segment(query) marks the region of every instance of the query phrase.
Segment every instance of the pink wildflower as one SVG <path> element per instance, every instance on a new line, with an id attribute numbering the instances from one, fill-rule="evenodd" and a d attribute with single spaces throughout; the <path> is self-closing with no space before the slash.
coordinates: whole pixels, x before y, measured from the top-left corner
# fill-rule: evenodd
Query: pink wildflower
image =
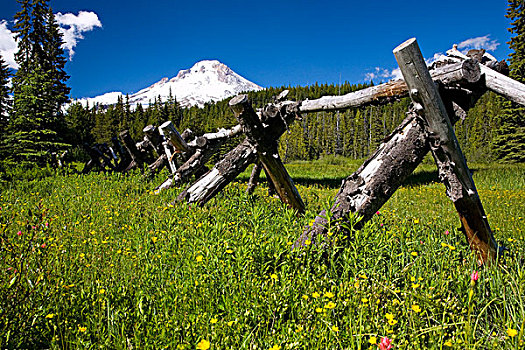
<path id="1" fill-rule="evenodd" d="M 383 337 L 378 345 L 380 350 L 391 350 L 392 348 L 392 340 L 387 337 Z"/>
<path id="2" fill-rule="evenodd" d="M 377 211 L 376 214 L 379 215 L 380 215 L 380 211 Z"/>
<path id="3" fill-rule="evenodd" d="M 472 282 L 476 282 L 478 280 L 479 276 L 478 271 L 473 271 L 475 272 L 472 272 L 471 276 L 471 280 Z"/>
<path id="4" fill-rule="evenodd" d="M 445 230 L 444 234 L 447 235 L 449 235 L 450 232 L 447 230 Z"/>
<path id="5" fill-rule="evenodd" d="M 17 234 L 19 236 L 23 235 L 22 234 L 22 231 L 18 231 Z"/>
<path id="6" fill-rule="evenodd" d="M 46 243 L 43 243 L 41 246 L 41 248 L 46 248 Z"/>

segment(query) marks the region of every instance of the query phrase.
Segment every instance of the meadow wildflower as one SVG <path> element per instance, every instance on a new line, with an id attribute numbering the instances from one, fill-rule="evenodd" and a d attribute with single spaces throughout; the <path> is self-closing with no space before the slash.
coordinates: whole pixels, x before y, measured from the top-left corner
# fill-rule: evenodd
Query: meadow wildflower
<path id="1" fill-rule="evenodd" d="M 324 312 L 323 311 L 323 309 L 319 307 L 318 307 L 314 310 L 318 313 Z"/>
<path id="2" fill-rule="evenodd" d="M 210 321 L 210 323 L 214 324 L 218 322 L 218 319 L 216 318 L 212 318 Z"/>
<path id="3" fill-rule="evenodd" d="M 78 326 L 78 331 L 81 332 L 85 332 L 87 329 L 87 327 Z"/>
<path id="4" fill-rule="evenodd" d="M 270 274 L 272 275 L 270 276 L 272 280 L 278 280 L 278 278 L 277 274 L 273 273 L 274 274 Z"/>
<path id="5" fill-rule="evenodd" d="M 210 348 L 210 342 L 204 339 L 202 339 L 197 345 L 197 349 L 202 350 L 206 350 Z"/>
<path id="6" fill-rule="evenodd" d="M 445 340 L 444 345 L 448 347 L 452 347 L 453 345 L 451 341 L 449 340 L 447 341 L 446 342 Z"/>
<path id="7" fill-rule="evenodd" d="M 335 295 L 331 292 L 327 292 L 323 295 L 328 298 L 333 298 L 334 296 Z"/>
<path id="8" fill-rule="evenodd" d="M 332 331 L 337 332 L 339 332 L 339 328 L 336 326 L 332 326 L 331 330 L 332 328 Z"/>
<path id="9" fill-rule="evenodd" d="M 273 345 L 270 349 L 269 347 L 269 350 L 281 350 L 281 346 L 277 345 Z"/>
<path id="10" fill-rule="evenodd" d="M 335 303 L 330 301 L 330 302 L 325 305 L 324 307 L 328 309 L 332 309 L 335 308 L 336 304 Z"/>
<path id="11" fill-rule="evenodd" d="M 383 337 L 378 345 L 380 350 L 391 350 L 392 348 L 392 340 L 387 337 Z"/>
<path id="12" fill-rule="evenodd" d="M 507 328 L 507 335 L 511 337 L 513 337 L 517 335 L 518 333 L 516 329 L 509 328 L 508 330 Z"/>
<path id="13" fill-rule="evenodd" d="M 417 313 L 421 312 L 421 309 L 419 305 L 415 304 L 414 303 L 411 307 L 413 311 Z"/>
<path id="14" fill-rule="evenodd" d="M 22 234 L 22 231 L 18 231 L 17 234 L 19 236 L 23 235 Z"/>
<path id="15" fill-rule="evenodd" d="M 471 275 L 471 280 L 472 282 L 476 282 L 478 280 L 479 276 L 478 271 L 473 271 Z"/>
<path id="16" fill-rule="evenodd" d="M 371 336 L 369 340 L 368 341 L 370 344 L 375 345 L 377 344 L 377 337 L 375 336 Z"/>
<path id="17" fill-rule="evenodd" d="M 314 292 L 312 295 L 313 298 L 317 298 L 321 296 L 320 295 L 318 292 Z"/>
<path id="18" fill-rule="evenodd" d="M 203 260 L 203 256 L 202 255 L 198 255 L 196 258 L 197 263 L 198 262 L 202 262 Z"/>
<path id="19" fill-rule="evenodd" d="M 47 319 L 51 319 L 57 315 L 53 314 L 48 314 L 44 317 Z"/>
<path id="20" fill-rule="evenodd" d="M 411 252 L 411 255 L 415 257 L 419 256 L 418 255 L 418 253 L 414 251 L 415 252 Z"/>

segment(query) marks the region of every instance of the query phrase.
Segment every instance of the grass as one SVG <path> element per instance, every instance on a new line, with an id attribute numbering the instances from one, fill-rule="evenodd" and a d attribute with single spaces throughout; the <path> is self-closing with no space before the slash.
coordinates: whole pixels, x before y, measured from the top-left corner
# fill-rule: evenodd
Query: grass
<path id="1" fill-rule="evenodd" d="M 203 208 L 182 204 L 166 206 L 181 189 L 174 189 L 155 196 L 150 191 L 164 176 L 147 181 L 137 174 L 131 176 L 95 174 L 46 177 L 37 181 L 12 182 L 5 185 L 0 196 L 0 348 L 50 348 L 181 349 L 210 348 L 291 349 L 335 348 L 376 349 L 381 337 L 391 338 L 395 348 L 472 349 L 515 349 L 524 346 L 525 295 L 524 242 L 525 167 L 473 164 L 474 178 L 497 240 L 510 249 L 499 265 L 479 270 L 459 228 L 459 219 L 431 165 L 422 165 L 369 224 L 349 237 L 338 237 L 338 244 L 326 252 L 312 246 L 300 252 L 290 251 L 290 246 L 321 208 L 328 208 L 343 178 L 358 168 L 359 163 L 342 159 L 326 159 L 315 162 L 298 162 L 287 165 L 309 210 L 302 218 L 285 208 L 278 199 L 268 197 L 262 185 L 251 198 L 244 193 L 248 171 Z M 479 271 L 479 280 L 471 282 L 472 271 Z"/>

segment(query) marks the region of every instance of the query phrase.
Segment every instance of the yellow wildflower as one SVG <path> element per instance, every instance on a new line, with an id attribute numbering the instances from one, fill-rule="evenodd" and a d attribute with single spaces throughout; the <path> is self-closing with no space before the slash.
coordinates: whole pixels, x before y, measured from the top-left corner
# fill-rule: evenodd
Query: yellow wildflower
<path id="1" fill-rule="evenodd" d="M 417 313 L 421 312 L 421 310 L 420 306 L 419 306 L 415 304 L 413 304 L 411 308 L 412 308 L 413 311 Z"/>
<path id="2" fill-rule="evenodd" d="M 197 349 L 202 350 L 206 350 L 210 348 L 210 342 L 204 339 L 202 339 L 197 345 Z"/>
<path id="3" fill-rule="evenodd" d="M 508 336 L 513 337 L 517 335 L 518 333 L 516 329 L 509 328 L 508 330 L 507 328 L 507 332 Z"/>
<path id="4" fill-rule="evenodd" d="M 375 336 L 371 336 L 368 342 L 373 345 L 376 345 L 377 343 L 377 337 Z"/>
<path id="5" fill-rule="evenodd" d="M 335 295 L 331 292 L 327 292 L 323 295 L 328 298 L 333 298 L 334 296 Z"/>
<path id="6" fill-rule="evenodd" d="M 332 309 L 335 308 L 336 304 L 335 303 L 330 301 L 330 302 L 325 305 L 324 307 L 328 309 Z"/>

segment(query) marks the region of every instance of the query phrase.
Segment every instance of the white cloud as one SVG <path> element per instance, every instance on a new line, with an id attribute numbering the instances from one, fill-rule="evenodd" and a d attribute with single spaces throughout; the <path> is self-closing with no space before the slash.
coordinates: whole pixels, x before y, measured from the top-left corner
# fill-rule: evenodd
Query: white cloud
<path id="1" fill-rule="evenodd" d="M 495 51 L 500 44 L 495 40 L 490 39 L 490 35 L 488 33 L 487 35 L 468 39 L 458 44 L 458 49 L 464 49 L 464 51 L 468 51 L 470 49 L 479 49 L 483 48 L 487 51 Z"/>
<path id="2" fill-rule="evenodd" d="M 3 20 L 0 23 L 0 54 L 4 59 L 7 64 L 10 68 L 17 69 L 18 66 L 14 59 L 15 52 L 17 51 L 17 44 L 15 40 L 14 36 L 10 29 L 7 28 L 7 21 Z"/>
<path id="3" fill-rule="evenodd" d="M 401 71 L 399 67 L 391 70 L 385 69 L 386 68 L 375 67 L 374 71 L 366 73 L 364 79 L 365 81 L 376 80 L 394 80 L 403 79 Z M 442 53 L 436 53 L 430 58 L 425 59 L 427 66 L 430 66 L 432 63 L 445 57 Z"/>
<path id="4" fill-rule="evenodd" d="M 393 80 L 402 79 L 402 74 L 399 68 L 396 68 L 392 70 L 384 69 L 386 68 L 375 67 L 374 71 L 373 72 L 369 72 L 365 74 L 365 81 L 376 80 L 376 81 Z"/>
<path id="5" fill-rule="evenodd" d="M 69 59 L 71 60 L 74 54 L 74 49 L 80 39 L 84 39 L 83 34 L 84 32 L 91 31 L 97 27 L 103 27 L 96 13 L 85 11 L 80 11 L 77 15 L 70 13 L 57 13 L 55 16 L 56 21 L 60 26 L 63 36 L 64 41 L 63 48 L 69 51 Z"/>
<path id="6" fill-rule="evenodd" d="M 60 29 L 63 34 L 64 43 L 62 47 L 69 52 L 69 59 L 71 60 L 74 54 L 74 49 L 80 39 L 84 39 L 83 33 L 94 29 L 97 27 L 103 27 L 96 13 L 85 11 L 80 11 L 77 15 L 70 13 L 56 13 L 55 18 L 60 27 Z M 14 59 L 14 55 L 18 49 L 14 34 L 7 26 L 8 22 L 5 20 L 0 20 L 0 53 L 10 68 L 18 69 L 18 65 Z"/>

